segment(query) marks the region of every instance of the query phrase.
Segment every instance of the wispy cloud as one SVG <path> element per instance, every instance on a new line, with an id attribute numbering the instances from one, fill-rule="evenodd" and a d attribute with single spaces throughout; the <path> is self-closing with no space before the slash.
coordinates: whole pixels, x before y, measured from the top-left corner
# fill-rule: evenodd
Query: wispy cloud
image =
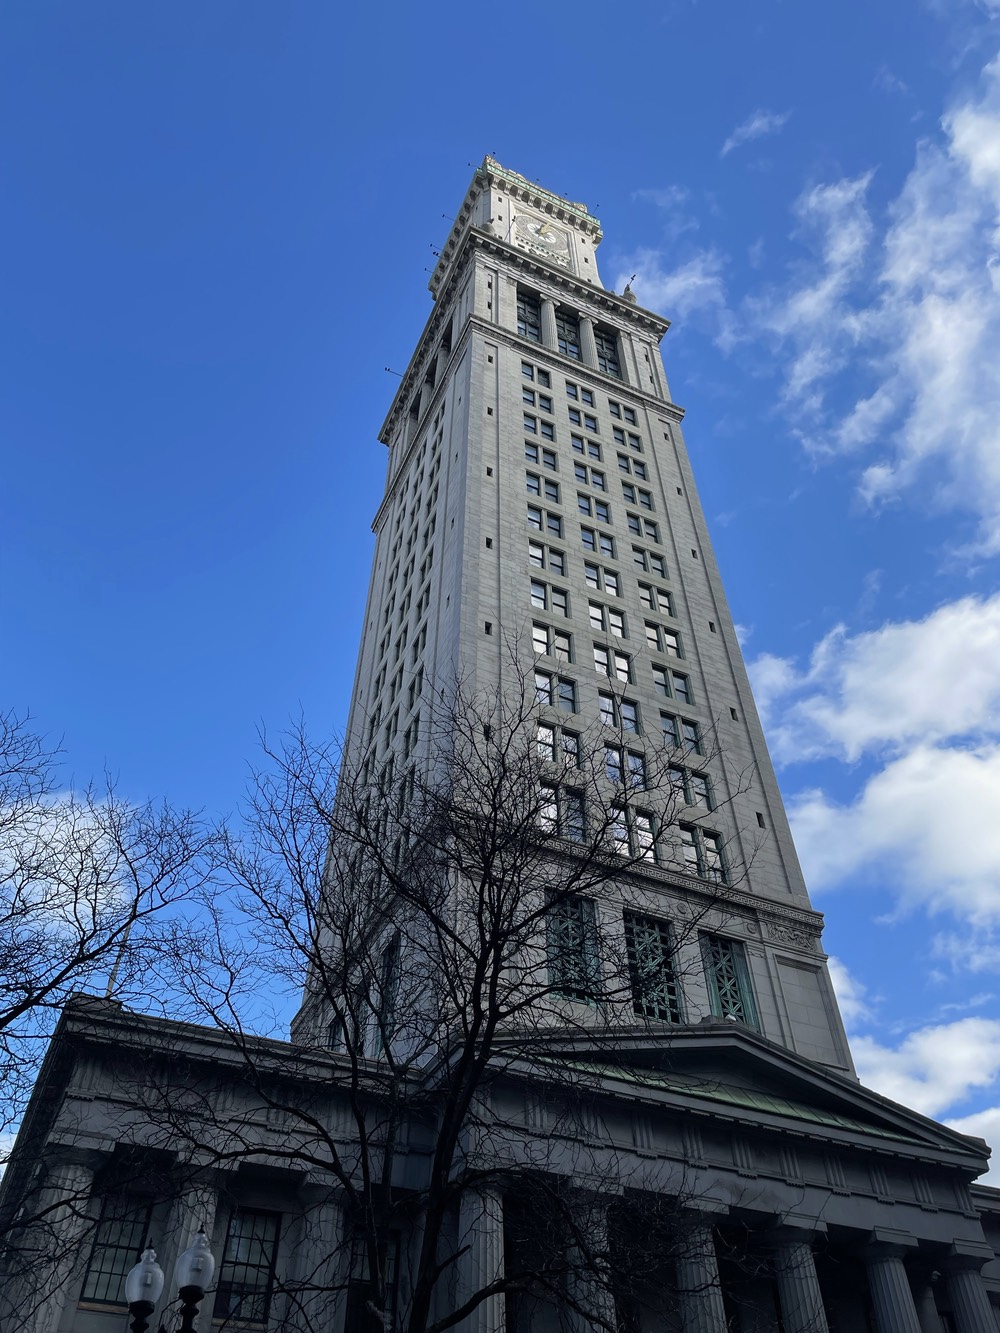
<path id="1" fill-rule="evenodd" d="M 724 157 L 737 148 L 751 141 L 780 132 L 789 118 L 791 112 L 777 113 L 758 108 L 749 117 L 736 127 L 725 141 L 720 151 L 720 156 Z"/>
<path id="2" fill-rule="evenodd" d="M 837 453 L 875 451 L 859 475 L 859 494 L 868 504 L 879 505 L 914 490 L 928 505 L 966 509 L 979 517 L 979 531 L 969 553 L 1000 554 L 1000 283 L 1000 57 L 985 67 L 981 92 L 960 100 L 941 121 L 941 133 L 918 144 L 914 166 L 882 223 L 868 203 L 872 173 L 813 186 L 798 200 L 799 235 L 813 250 L 812 260 L 797 265 L 785 286 L 747 304 L 784 358 L 783 404 L 795 430 L 809 449 Z"/>

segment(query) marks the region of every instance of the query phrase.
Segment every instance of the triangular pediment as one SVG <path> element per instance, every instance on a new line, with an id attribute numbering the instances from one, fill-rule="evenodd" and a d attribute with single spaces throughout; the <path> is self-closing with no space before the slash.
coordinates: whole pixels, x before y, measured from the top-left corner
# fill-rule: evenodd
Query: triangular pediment
<path id="1" fill-rule="evenodd" d="M 983 1141 L 962 1134 L 887 1099 L 854 1080 L 765 1040 L 742 1024 L 719 1022 L 649 1031 L 553 1034 L 541 1061 L 599 1085 L 603 1093 L 711 1116 L 751 1127 L 798 1133 L 926 1159 L 929 1153 L 976 1171 L 985 1170 L 989 1151 Z"/>

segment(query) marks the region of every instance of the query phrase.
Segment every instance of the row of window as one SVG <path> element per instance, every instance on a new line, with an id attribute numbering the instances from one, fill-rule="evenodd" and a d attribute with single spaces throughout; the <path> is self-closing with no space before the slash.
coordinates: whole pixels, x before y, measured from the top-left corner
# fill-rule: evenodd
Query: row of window
<path id="1" fill-rule="evenodd" d="M 558 482 L 530 471 L 526 471 L 526 489 L 530 495 L 543 498 L 554 504 L 560 504 L 560 486 Z M 580 513 L 607 525 L 612 522 L 609 502 L 577 491 L 577 508 Z M 583 464 L 575 464 L 574 469 L 575 480 L 602 492 L 607 492 L 606 474 Z M 620 484 L 625 502 L 650 511 L 654 509 L 652 493 L 625 481 Z M 527 461 L 554 471 L 556 466 L 554 453 L 526 442 L 525 457 Z M 653 536 L 653 540 L 659 540 L 659 529 L 653 524 L 653 532 L 639 525 L 639 516 L 629 515 L 629 529 L 639 535 Z"/>
<path id="2" fill-rule="evenodd" d="M 279 1214 L 238 1208 L 230 1216 L 222 1258 L 216 1273 L 213 1319 L 231 1319 L 258 1324 L 267 1322 L 272 1295 L 279 1234 Z M 80 1296 L 81 1304 L 125 1306 L 124 1278 L 139 1259 L 148 1242 L 152 1212 L 149 1202 L 122 1195 L 104 1196 Z"/>
<path id="3" fill-rule="evenodd" d="M 550 511 L 543 512 L 540 507 L 529 503 L 527 507 L 527 524 L 530 529 L 546 532 L 561 539 L 564 535 L 564 523 L 561 513 Z M 616 559 L 616 540 L 613 534 L 599 531 L 581 524 L 581 539 L 585 549 Z M 558 483 L 528 472 L 525 479 L 528 493 L 556 504 L 560 503 Z M 660 543 L 660 529 L 658 523 L 627 511 L 626 518 L 628 530 L 633 536 Z M 599 522 L 611 523 L 610 504 L 578 492 L 578 512 Z M 642 552 L 645 563 L 639 566 L 657 572 L 666 567 L 663 557 L 650 552 Z"/>
<path id="4" fill-rule="evenodd" d="M 577 713 L 578 709 L 576 680 L 569 677 L 558 677 L 546 670 L 535 670 L 534 675 L 535 702 L 543 706 L 555 706 L 566 712 Z M 638 735 L 642 733 L 639 703 L 599 691 L 600 718 L 603 725 Z M 680 672 L 660 666 L 653 666 L 654 684 L 659 692 L 668 698 L 674 698 L 688 706 L 692 706 L 693 700 L 689 677 Z M 548 654 L 567 661 L 571 648 L 564 638 L 558 642 L 558 650 Z M 553 650 L 557 647 L 556 631 L 550 630 L 552 636 L 548 641 Z M 616 675 L 619 666 L 613 657 L 614 670 L 604 674 Z M 660 713 L 661 719 L 667 717 L 673 719 L 673 715 Z M 668 743 L 677 745 L 678 741 L 671 739 Z"/>
<path id="5" fill-rule="evenodd" d="M 530 383 L 537 384 L 539 388 L 551 388 L 551 375 L 549 371 L 526 360 L 522 360 L 521 365 L 522 378 Z M 575 401 L 580 401 L 586 406 L 595 406 L 594 395 L 591 389 L 579 385 L 567 379 L 565 383 L 567 397 Z M 608 398 L 608 409 L 611 416 L 617 420 L 622 420 L 633 426 L 637 425 L 637 414 L 633 408 Z"/>
<path id="6" fill-rule="evenodd" d="M 677 1024 L 685 1021 L 683 989 L 676 963 L 672 929 L 669 921 L 626 910 L 623 921 L 632 1005 L 636 1016 Z M 551 903 L 547 917 L 547 945 L 550 983 L 558 996 L 593 1004 L 605 989 L 601 980 L 601 948 L 595 901 L 580 896 L 567 896 Z M 701 961 L 712 1012 L 718 1017 L 733 1018 L 757 1029 L 759 1022 L 745 951 L 742 943 L 721 935 L 704 932 L 699 935 Z"/>

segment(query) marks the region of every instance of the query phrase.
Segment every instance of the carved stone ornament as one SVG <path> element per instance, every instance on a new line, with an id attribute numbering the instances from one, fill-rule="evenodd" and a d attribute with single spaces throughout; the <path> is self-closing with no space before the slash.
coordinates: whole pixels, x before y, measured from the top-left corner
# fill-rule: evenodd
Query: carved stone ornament
<path id="1" fill-rule="evenodd" d="M 818 951 L 819 944 L 817 935 L 808 930 L 786 922 L 772 920 L 767 922 L 767 934 L 770 939 L 813 952 Z"/>

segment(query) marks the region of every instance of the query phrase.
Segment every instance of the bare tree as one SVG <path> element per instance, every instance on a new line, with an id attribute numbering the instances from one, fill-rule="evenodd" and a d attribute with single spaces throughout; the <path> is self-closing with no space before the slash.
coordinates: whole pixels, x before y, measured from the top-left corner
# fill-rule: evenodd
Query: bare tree
<path id="1" fill-rule="evenodd" d="M 32 728 L 29 717 L 10 711 L 0 716 L 0 1142 L 5 1164 L 60 1011 L 74 993 L 106 994 L 146 1011 L 163 1011 L 177 992 L 176 979 L 201 934 L 196 921 L 202 898 L 218 867 L 219 835 L 197 813 L 121 798 L 110 780 L 78 790 L 63 790 L 59 781 L 59 752 Z M 87 1200 L 64 1190 L 46 1190 L 45 1161 L 25 1147 L 7 1173 L 0 1216 L 6 1272 L 34 1261 L 48 1221 L 85 1208 Z M 34 1110 L 35 1127 L 24 1126 L 22 1144 L 34 1135 L 50 1109 L 42 1105 Z M 49 1051 L 49 1063 L 58 1061 L 58 1051 Z"/>
<path id="2" fill-rule="evenodd" d="M 390 760 L 348 763 L 337 747 L 313 746 L 302 728 L 265 750 L 268 764 L 254 775 L 246 827 L 228 841 L 228 862 L 243 918 L 235 948 L 231 930 L 219 930 L 220 951 L 195 981 L 209 1018 L 233 1043 L 254 1113 L 217 1113 L 212 1088 L 192 1075 L 179 1099 L 175 1072 L 147 1092 L 146 1112 L 174 1145 L 185 1139 L 217 1168 L 254 1158 L 293 1166 L 329 1183 L 347 1218 L 349 1254 L 332 1276 L 326 1253 L 285 1287 L 302 1328 L 322 1328 L 334 1292 L 362 1302 L 369 1327 L 445 1333 L 491 1299 L 555 1302 L 593 1327 L 614 1327 L 613 1288 L 640 1301 L 644 1280 L 689 1241 L 679 1222 L 691 1188 L 680 1174 L 668 1198 L 645 1192 L 602 1126 L 602 1070 L 629 1042 L 682 1018 L 685 969 L 693 968 L 700 927 L 723 916 L 745 869 L 716 844 L 710 857 L 694 831 L 708 813 L 691 807 L 682 779 L 683 753 L 628 754 L 629 734 L 575 733 L 549 721 L 529 681 L 486 695 L 427 693 L 420 728 Z M 309 976 L 290 1048 L 262 1047 L 244 1016 L 243 1001 L 262 972 L 294 989 Z M 470 1286 L 466 1259 L 478 1244 L 476 1215 L 498 1192 L 518 1198 L 507 1219 L 508 1262 L 494 1273 L 480 1261 Z M 675 895 L 680 884 L 687 912 L 658 934 L 649 932 L 650 901 Z M 524 1134 L 524 1099 L 540 1101 L 547 1132 Z M 263 1142 L 256 1112 L 263 1105 L 283 1129 Z M 401 1268 L 405 1270 L 406 1301 L 395 1309 Z"/>

